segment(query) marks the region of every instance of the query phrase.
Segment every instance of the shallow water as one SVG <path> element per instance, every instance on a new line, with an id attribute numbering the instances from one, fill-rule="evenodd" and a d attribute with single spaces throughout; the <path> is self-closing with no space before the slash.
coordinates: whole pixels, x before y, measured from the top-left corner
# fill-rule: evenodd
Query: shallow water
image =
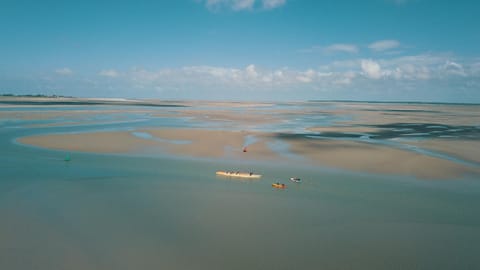
<path id="1" fill-rule="evenodd" d="M 0 269 L 475 269 L 480 268 L 478 253 L 480 249 L 480 182 L 475 179 L 460 179 L 449 181 L 427 181 L 395 176 L 348 172 L 326 168 L 304 167 L 265 163 L 234 163 L 228 160 L 213 160 L 79 153 L 70 153 L 71 161 L 63 161 L 67 153 L 20 145 L 14 142 L 17 137 L 49 132 L 78 132 L 101 129 L 126 129 L 144 126 L 190 126 L 185 119 L 148 119 L 142 123 L 125 121 L 118 124 L 31 128 L 26 126 L 36 121 L 5 121 L 0 129 Z M 240 181 L 215 176 L 215 170 L 227 168 L 256 171 L 264 175 L 259 181 Z M 288 184 L 287 190 L 272 190 L 271 183 L 279 180 Z M 303 182 L 298 184 L 288 181 L 289 176 L 301 176 Z M 278 151 L 288 153 L 283 145 L 276 145 Z"/>

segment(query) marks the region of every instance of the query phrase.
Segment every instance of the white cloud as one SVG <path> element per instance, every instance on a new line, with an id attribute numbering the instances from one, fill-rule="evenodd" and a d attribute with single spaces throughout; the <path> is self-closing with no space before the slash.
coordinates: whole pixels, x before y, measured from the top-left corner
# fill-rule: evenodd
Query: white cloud
<path id="1" fill-rule="evenodd" d="M 361 68 L 364 74 L 368 77 L 374 79 L 380 79 L 382 76 L 382 71 L 380 65 L 376 62 L 372 60 L 368 59 L 365 59 L 361 61 Z"/>
<path id="2" fill-rule="evenodd" d="M 197 0 L 197 2 L 204 3 L 209 10 L 216 11 L 224 9 L 229 9 L 234 11 L 251 10 L 258 9 L 269 10 L 277 8 L 282 6 L 286 4 L 286 0 Z"/>
<path id="3" fill-rule="evenodd" d="M 286 0 L 263 0 L 262 3 L 264 8 L 267 9 L 273 9 L 281 6 L 285 4 L 286 2 Z"/>
<path id="4" fill-rule="evenodd" d="M 359 83 L 366 78 L 373 83 L 380 79 L 411 83 L 417 81 L 447 79 L 453 76 L 478 76 L 479 68 L 478 64 L 469 65 L 467 70 L 461 62 L 451 60 L 446 56 L 422 55 L 415 55 L 388 59 L 355 59 L 335 62 L 313 69 L 299 70 L 287 68 L 275 69 L 268 69 L 260 68 L 253 64 L 240 68 L 208 66 L 193 66 L 178 68 L 156 70 L 149 70 L 137 68 L 122 73 L 122 78 L 137 85 L 151 86 L 174 85 L 211 85 L 229 87 L 239 87 L 244 86 L 266 88 L 270 86 L 283 87 L 298 86 L 306 84 L 313 85 L 320 85 L 327 87 Z"/>
<path id="5" fill-rule="evenodd" d="M 480 61 L 476 62 L 472 63 L 474 64 L 470 64 L 469 68 L 470 68 L 472 74 L 475 75 L 480 75 Z"/>
<path id="6" fill-rule="evenodd" d="M 252 65 L 247 66 L 245 70 L 246 73 L 248 77 L 253 78 L 254 78 L 258 77 L 258 74 L 256 70 L 255 65 L 251 64 Z"/>
<path id="7" fill-rule="evenodd" d="M 356 45 L 350 44 L 333 44 L 325 48 L 325 51 L 328 52 L 339 52 L 352 53 L 356 53 L 358 52 L 358 48 Z"/>
<path id="8" fill-rule="evenodd" d="M 252 9 L 254 4 L 255 4 L 255 0 L 236 0 L 232 1 L 232 8 L 235 10 Z"/>
<path id="9" fill-rule="evenodd" d="M 338 74 L 337 78 L 333 81 L 333 84 L 340 85 L 348 85 L 352 83 L 353 79 L 355 79 L 357 75 L 354 71 L 349 71 L 347 72 Z"/>
<path id="10" fill-rule="evenodd" d="M 423 54 L 419 55 L 406 56 L 385 60 L 378 60 L 381 66 L 385 76 L 392 77 L 401 80 L 420 80 L 443 79 L 456 74 L 454 71 L 456 62 L 453 61 L 451 55 L 442 55 Z M 455 63 L 454 65 L 445 65 L 449 62 Z"/>
<path id="11" fill-rule="evenodd" d="M 464 77 L 467 76 L 463 67 L 461 64 L 451 61 L 447 60 L 442 68 L 447 73 L 452 75 L 456 75 Z"/>
<path id="12" fill-rule="evenodd" d="M 283 78 L 283 71 L 279 70 L 278 70 L 274 72 L 273 75 L 278 78 Z"/>
<path id="13" fill-rule="evenodd" d="M 108 70 L 102 70 L 97 74 L 104 77 L 109 77 L 114 78 L 119 76 L 119 74 L 116 70 L 110 69 Z"/>
<path id="14" fill-rule="evenodd" d="M 381 40 L 372 43 L 367 47 L 374 51 L 384 51 L 396 48 L 400 46 L 400 42 L 396 40 Z"/>
<path id="15" fill-rule="evenodd" d="M 216 6 L 221 4 L 222 3 L 226 1 L 222 0 L 211 0 L 201 1 L 203 0 L 198 0 L 196 1 L 200 3 L 205 2 L 205 6 L 208 8 L 212 8 Z"/>
<path id="16" fill-rule="evenodd" d="M 342 61 L 335 61 L 316 68 L 298 69 L 290 67 L 272 68 L 267 68 L 252 64 L 242 67 L 202 66 L 188 66 L 177 68 L 169 68 L 157 69 L 133 68 L 129 70 L 112 70 L 116 73 L 105 70 L 101 74 L 118 74 L 115 80 L 102 80 L 97 77 L 91 79 L 96 82 L 94 88 L 100 90 L 110 88 L 133 89 L 139 93 L 159 93 L 173 95 L 180 92 L 184 97 L 195 96 L 201 97 L 202 92 L 206 98 L 224 97 L 239 98 L 248 98 L 250 94 L 269 96 L 276 96 L 280 93 L 289 93 L 288 95 L 296 97 L 297 93 L 310 93 L 310 97 L 314 97 L 316 93 L 330 93 L 332 98 L 336 98 L 336 93 L 354 91 L 365 91 L 365 93 L 380 93 L 379 89 L 413 89 L 410 91 L 427 91 L 422 89 L 436 89 L 462 83 L 461 87 L 477 87 L 480 83 L 480 61 L 474 59 L 468 63 L 463 59 L 457 59 L 449 55 L 440 55 L 424 54 L 392 58 L 377 58 L 367 59 L 355 58 Z M 303 97 L 298 94 L 298 99 Z"/>
<path id="17" fill-rule="evenodd" d="M 224 68 L 220 67 L 200 66 L 189 66 L 191 67 L 186 67 L 182 68 L 182 72 L 183 70 L 187 75 L 198 74 L 202 74 L 209 75 L 215 77 L 222 78 L 228 75 L 231 70 Z"/>
<path id="18" fill-rule="evenodd" d="M 56 73 L 60 75 L 68 76 L 73 74 L 73 72 L 70 68 L 64 67 L 65 68 L 56 69 L 55 72 Z"/>
<path id="19" fill-rule="evenodd" d="M 299 82 L 308 83 L 312 82 L 316 75 L 316 73 L 314 70 L 310 69 L 304 72 L 299 72 L 299 73 L 296 77 L 296 78 Z"/>

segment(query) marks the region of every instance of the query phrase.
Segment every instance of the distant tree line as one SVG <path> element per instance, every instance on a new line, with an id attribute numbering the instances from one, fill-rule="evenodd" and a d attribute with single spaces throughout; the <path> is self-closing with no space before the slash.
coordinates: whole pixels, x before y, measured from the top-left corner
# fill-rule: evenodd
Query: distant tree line
<path id="1" fill-rule="evenodd" d="M 74 98 L 71 96 L 55 95 L 34 94 L 16 95 L 18 94 L 16 94 L 6 93 L 4 94 L 0 94 L 0 96 L 5 97 L 25 97 L 42 98 Z"/>

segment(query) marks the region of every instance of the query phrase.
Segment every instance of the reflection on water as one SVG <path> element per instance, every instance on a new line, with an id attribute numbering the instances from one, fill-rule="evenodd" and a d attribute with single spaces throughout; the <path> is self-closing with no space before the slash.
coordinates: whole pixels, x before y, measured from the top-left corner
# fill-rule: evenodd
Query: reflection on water
<path id="1" fill-rule="evenodd" d="M 439 181 L 421 181 L 393 176 L 377 176 L 293 165 L 260 163 L 234 163 L 228 160 L 186 160 L 166 158 L 70 153 L 71 162 L 63 162 L 66 153 L 27 147 L 12 143 L 16 137 L 48 132 L 80 132 L 100 128 L 96 126 L 69 127 L 11 128 L 25 123 L 5 121 L 0 132 L 0 269 L 294 269 L 476 269 L 480 267 L 480 217 L 477 212 L 480 201 L 480 182 L 475 180 Z M 400 124 L 379 127 L 378 133 L 368 132 L 371 139 L 389 143 L 402 134 L 440 132 L 458 129 L 455 136 L 478 136 L 478 130 L 469 125 L 455 126 L 435 123 L 408 126 L 411 130 L 393 131 L 407 126 Z M 257 181 L 239 181 L 216 177 L 215 170 L 231 168 L 261 173 L 263 177 Z M 112 129 L 131 130 L 135 127 L 189 125 L 186 120 L 152 119 L 142 123 L 133 122 L 107 126 Z M 289 148 L 279 140 L 268 145 L 275 151 L 289 156 Z M 281 192 L 273 191 L 270 184 L 277 181 L 287 184 L 287 189 Z M 157 139 L 150 134 L 132 131 L 133 135 L 146 140 Z M 301 177 L 303 181 L 298 184 L 288 181 L 291 176 Z M 341 136 L 322 132 L 319 136 Z M 254 136 L 246 139 L 252 143 Z"/>

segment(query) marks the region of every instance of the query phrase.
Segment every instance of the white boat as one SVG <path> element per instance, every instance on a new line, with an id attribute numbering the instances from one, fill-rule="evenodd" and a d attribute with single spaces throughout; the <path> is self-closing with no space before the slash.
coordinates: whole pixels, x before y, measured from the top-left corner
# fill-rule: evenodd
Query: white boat
<path id="1" fill-rule="evenodd" d="M 247 172 L 231 171 L 217 171 L 216 174 L 217 175 L 225 176 L 230 177 L 250 178 L 259 178 L 263 175 L 257 174 L 255 174 L 251 172 Z"/>
<path id="2" fill-rule="evenodd" d="M 301 179 L 299 178 L 292 177 L 289 179 L 293 182 L 300 183 L 301 181 Z"/>

